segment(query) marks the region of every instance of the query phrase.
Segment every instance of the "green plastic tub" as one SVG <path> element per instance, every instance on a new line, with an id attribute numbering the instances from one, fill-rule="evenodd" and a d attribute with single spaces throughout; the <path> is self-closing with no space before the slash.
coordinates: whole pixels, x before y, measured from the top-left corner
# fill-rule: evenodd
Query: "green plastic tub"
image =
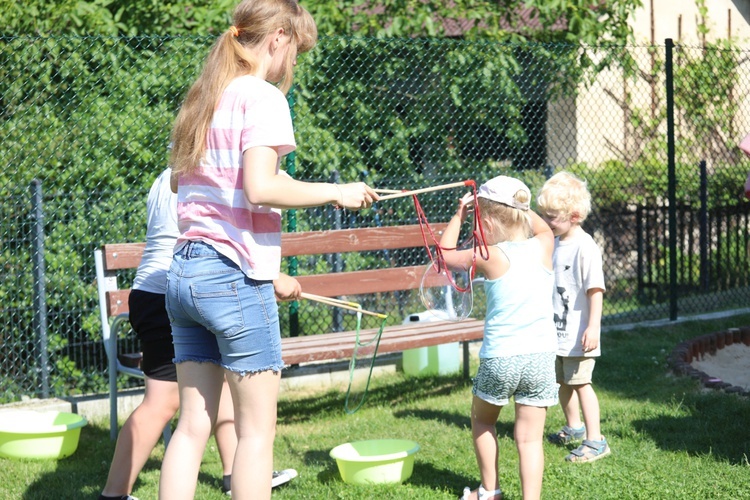
<path id="1" fill-rule="evenodd" d="M 51 411 L 41 412 L 26 410 L 5 410 L 0 412 L 0 456 L 8 458 L 41 459 L 60 459 L 71 455 L 77 450 L 81 429 L 87 422 L 82 416 L 72 413 Z"/>
<path id="2" fill-rule="evenodd" d="M 335 459 L 343 481 L 347 483 L 364 485 L 375 483 L 402 483 L 412 475 L 414 462 L 414 455 L 420 448 L 416 442 L 408 440 L 396 439 L 377 439 L 375 440 L 358 441 L 340 445 L 331 450 L 330 456 Z"/>

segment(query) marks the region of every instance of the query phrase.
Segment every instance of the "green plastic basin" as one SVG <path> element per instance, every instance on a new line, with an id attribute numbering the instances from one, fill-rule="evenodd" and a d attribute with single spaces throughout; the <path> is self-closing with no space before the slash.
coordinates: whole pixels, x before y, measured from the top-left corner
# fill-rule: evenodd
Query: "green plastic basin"
<path id="1" fill-rule="evenodd" d="M 87 424 L 86 420 L 78 414 L 63 412 L 41 412 L 26 410 L 5 410 L 0 412 L 0 456 L 8 458 L 43 459 L 60 459 L 71 455 L 77 450 L 81 428 Z"/>
<path id="2" fill-rule="evenodd" d="M 414 455 L 420 448 L 416 442 L 410 440 L 394 439 L 377 439 L 342 444 L 331 450 L 330 455 L 336 462 L 343 481 L 352 484 L 393 483 L 400 483 L 412 476 L 414 461 Z"/>

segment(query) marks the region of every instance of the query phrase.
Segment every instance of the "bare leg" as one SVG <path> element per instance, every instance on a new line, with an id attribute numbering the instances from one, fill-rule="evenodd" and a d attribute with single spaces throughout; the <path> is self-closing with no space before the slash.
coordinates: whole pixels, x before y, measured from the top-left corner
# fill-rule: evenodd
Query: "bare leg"
<path id="1" fill-rule="evenodd" d="M 223 475 L 231 475 L 237 444 L 237 436 L 235 428 L 234 413 L 232 398 L 228 383 L 225 379 L 222 386 L 221 396 L 214 433 L 223 468 Z"/>
<path id="2" fill-rule="evenodd" d="M 578 398 L 576 387 L 561 383 L 559 390 L 559 396 L 560 404 L 563 410 L 566 420 L 566 424 L 573 429 L 579 429 L 582 425 L 579 408 L 579 396 Z"/>
<path id="3" fill-rule="evenodd" d="M 515 404 L 516 416 L 514 433 L 519 456 L 519 467 L 523 499 L 528 500 L 539 499 L 541 495 L 544 466 L 543 441 L 543 434 L 547 408 Z"/>
<path id="4" fill-rule="evenodd" d="M 474 442 L 475 452 L 479 468 L 482 485 L 486 490 L 491 491 L 499 489 L 498 474 L 498 460 L 499 450 L 495 425 L 502 407 L 493 405 L 475 396 L 472 403 L 471 421 L 472 425 L 472 435 Z M 473 491 L 470 498 L 476 498 L 477 493 Z"/>
<path id="5" fill-rule="evenodd" d="M 577 397 L 580 402 L 583 415 L 587 430 L 587 439 L 597 441 L 602 439 L 600 423 L 600 410 L 598 398 L 591 384 L 585 384 L 574 387 Z"/>
<path id="6" fill-rule="evenodd" d="M 132 491 L 136 479 L 157 443 L 165 426 L 176 414 L 179 404 L 178 384 L 174 382 L 153 379 L 145 377 L 145 396 L 140 405 L 131 413 L 119 433 L 107 481 L 102 493 L 106 496 L 129 495 Z"/>
<path id="7" fill-rule="evenodd" d="M 234 498 L 249 499 L 267 499 L 271 497 L 271 481 L 273 466 L 273 445 L 276 431 L 277 403 L 281 374 L 269 371 L 243 376 L 227 371 L 226 375 L 232 394 L 235 411 L 235 424 L 238 439 L 232 476 L 232 493 Z"/>
<path id="8" fill-rule="evenodd" d="M 218 365 L 206 362 L 202 363 L 188 361 L 176 365 L 180 395 L 180 414 L 176 430 L 167 448 L 162 466 L 159 488 L 159 498 L 165 500 L 190 499 L 194 497 L 200 465 L 206 444 L 216 421 L 224 370 Z"/>

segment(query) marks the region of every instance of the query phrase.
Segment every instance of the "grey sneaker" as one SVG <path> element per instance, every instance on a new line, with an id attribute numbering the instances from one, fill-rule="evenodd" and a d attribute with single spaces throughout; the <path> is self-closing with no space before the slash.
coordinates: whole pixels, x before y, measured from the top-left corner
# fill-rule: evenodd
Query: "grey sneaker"
<path id="1" fill-rule="evenodd" d="M 552 443 L 560 445 L 566 445 L 575 441 L 580 441 L 586 438 L 586 430 L 584 425 L 577 429 L 572 428 L 566 425 L 564 425 L 561 430 L 556 433 L 548 435 L 548 440 Z"/>
<path id="2" fill-rule="evenodd" d="M 611 451 L 605 438 L 602 436 L 601 441 L 584 440 L 581 446 L 576 449 L 572 450 L 570 454 L 565 457 L 565 461 L 579 463 L 592 462 L 611 454 Z"/>

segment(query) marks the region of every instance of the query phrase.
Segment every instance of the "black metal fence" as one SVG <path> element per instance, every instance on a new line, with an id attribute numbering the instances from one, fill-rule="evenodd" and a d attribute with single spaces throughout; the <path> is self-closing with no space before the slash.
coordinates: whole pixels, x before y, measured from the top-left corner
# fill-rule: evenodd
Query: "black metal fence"
<path id="1" fill-rule="evenodd" d="M 750 164 L 735 146 L 750 128 L 747 97 L 750 83 L 745 53 L 730 46 L 593 47 L 428 39 L 372 39 L 324 37 L 312 53 L 300 57 L 295 86 L 290 97 L 299 150 L 285 161 L 288 173 L 307 180 L 364 180 L 377 187 L 408 189 L 472 178 L 479 183 L 502 173 L 520 177 L 536 192 L 550 173 L 565 168 L 588 180 L 595 208 L 584 226 L 603 248 L 606 280 L 604 323 L 613 324 L 742 307 L 750 300 L 747 268 L 749 208 L 742 189 Z M 187 87 L 196 76 L 214 38 L 176 37 L 0 37 L 0 157 L 5 167 L 0 174 L 0 339 L 4 355 L 0 363 L 0 403 L 28 396 L 56 396 L 103 391 L 106 386 L 106 360 L 100 337 L 93 250 L 105 242 L 141 241 L 145 234 L 145 199 L 150 184 L 166 164 L 171 122 Z M 285 213 L 287 231 L 416 222 L 416 213 L 409 198 L 382 203 L 363 213 L 338 212 L 329 207 Z M 327 259 L 300 259 L 294 271 L 304 275 L 313 266 L 336 269 L 376 268 L 392 258 L 408 264 L 427 263 L 424 250 L 414 250 Z M 316 334 L 345 326 L 345 321 L 327 308 L 303 302 L 282 306 L 285 319 L 292 308 L 299 317 L 299 331 L 286 319 L 283 334 Z M 367 306 L 390 313 L 393 323 L 422 308 L 417 292 L 363 298 Z M 430 222 L 447 221 L 462 191 L 455 190 L 419 197 Z M 596 62 L 611 59 L 618 63 L 601 69 Z"/>

